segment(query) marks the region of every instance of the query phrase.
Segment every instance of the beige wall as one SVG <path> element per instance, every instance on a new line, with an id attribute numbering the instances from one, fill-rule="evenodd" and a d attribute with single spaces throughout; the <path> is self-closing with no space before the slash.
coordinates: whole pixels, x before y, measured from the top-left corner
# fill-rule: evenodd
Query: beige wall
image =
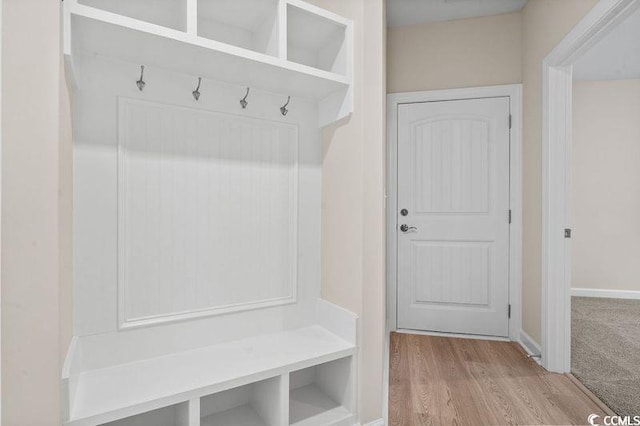
<path id="1" fill-rule="evenodd" d="M 596 289 L 640 291 L 640 197 L 640 85 L 640 79 L 613 81 L 589 81 L 575 82 L 573 88 L 572 227 L 574 231 L 572 238 L 572 287 Z"/>
<path id="2" fill-rule="evenodd" d="M 598 0 L 529 0 L 522 12 L 523 19 L 522 58 L 523 84 L 523 269 L 523 330 L 537 342 L 541 342 L 541 201 L 542 178 L 541 174 L 542 118 L 542 62 L 547 55 L 562 39 L 591 9 Z"/>
<path id="3" fill-rule="evenodd" d="M 392 28 L 388 29 L 388 54 L 387 58 L 388 88 L 389 93 L 412 91 L 518 83 L 522 81 L 521 64 L 521 15 L 517 13 Z"/>
<path id="4" fill-rule="evenodd" d="M 361 422 L 366 423 L 382 417 L 383 391 L 385 304 L 385 247 L 384 185 L 385 121 L 385 11 L 384 0 L 314 0 L 313 3 L 353 19 L 355 23 L 355 109 L 351 117 L 325 130 L 323 147 L 322 278 L 322 294 L 324 298 L 359 314 L 360 357 L 359 374 L 359 409 Z"/>
<path id="5" fill-rule="evenodd" d="M 361 393 L 361 411 L 363 424 L 382 417 L 386 306 L 386 217 L 385 213 L 386 125 L 386 2 L 382 0 L 375 1 L 364 0 L 364 29 L 366 36 L 364 40 L 365 59 L 363 73 L 363 84 L 364 92 L 362 97 L 363 109 L 363 203 L 361 207 L 363 216 L 363 287 L 362 308 L 363 330 L 361 354 L 365 357 L 360 374 L 363 376 L 360 387 Z"/>
<path id="6" fill-rule="evenodd" d="M 61 217 L 59 210 L 60 169 L 59 165 L 61 128 L 58 121 L 68 122 L 68 113 L 60 108 L 60 83 L 59 2 L 44 0 L 4 0 L 2 50 L 2 278 L 2 426 L 30 426 L 55 425 L 60 423 L 60 365 L 70 334 L 68 314 L 60 309 L 60 243 L 59 228 Z"/>

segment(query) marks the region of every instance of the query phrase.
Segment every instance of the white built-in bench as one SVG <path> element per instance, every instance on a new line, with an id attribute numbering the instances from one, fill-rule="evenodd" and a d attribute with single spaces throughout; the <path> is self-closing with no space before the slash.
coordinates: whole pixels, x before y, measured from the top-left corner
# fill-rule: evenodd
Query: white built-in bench
<path id="1" fill-rule="evenodd" d="M 119 426 L 157 426 L 236 425 L 249 426 L 324 425 L 351 426 L 356 424 L 355 361 L 356 349 L 355 338 L 356 320 L 355 316 L 345 325 L 350 316 L 345 311 L 325 302 L 319 301 L 319 324 L 295 330 L 258 336 L 79 373 L 74 375 L 66 373 L 62 383 L 68 391 L 68 418 L 64 424 L 71 426 L 98 425 L 111 422 Z"/>

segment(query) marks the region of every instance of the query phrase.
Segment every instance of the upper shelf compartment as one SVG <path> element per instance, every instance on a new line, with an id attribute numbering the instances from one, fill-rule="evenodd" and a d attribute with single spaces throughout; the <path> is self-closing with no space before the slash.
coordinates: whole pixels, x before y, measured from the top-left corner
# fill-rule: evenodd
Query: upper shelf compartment
<path id="1" fill-rule="evenodd" d="M 278 0 L 198 0 L 198 35 L 211 40 L 215 40 L 220 42 L 277 57 L 279 53 L 278 36 Z"/>
<path id="2" fill-rule="evenodd" d="M 186 0 L 154 0 L 151 8 L 148 0 L 78 0 L 79 4 L 88 6 L 146 22 L 182 31 L 187 31 L 187 11 Z"/>
<path id="3" fill-rule="evenodd" d="M 340 17 L 329 14 L 305 3 L 295 1 L 287 3 L 287 56 L 288 60 L 315 68 L 346 76 L 350 72 L 347 60 L 350 53 L 349 45 L 350 35 L 348 35 L 349 27 L 348 21 Z"/>
<path id="4" fill-rule="evenodd" d="M 74 61 L 75 57 L 82 55 L 89 57 L 94 55 L 121 60 L 151 68 L 156 67 L 214 80 L 250 87 L 275 93 L 318 101 L 318 126 L 324 126 L 350 115 L 353 109 L 352 86 L 352 22 L 348 20 L 299 0 L 65 0 L 64 5 L 64 50 L 68 69 L 72 76 L 82 72 L 83 61 Z"/>

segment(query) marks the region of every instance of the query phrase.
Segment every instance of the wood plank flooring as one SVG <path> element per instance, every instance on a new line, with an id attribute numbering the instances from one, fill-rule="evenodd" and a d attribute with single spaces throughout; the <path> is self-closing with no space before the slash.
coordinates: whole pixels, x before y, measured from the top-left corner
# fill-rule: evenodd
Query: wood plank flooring
<path id="1" fill-rule="evenodd" d="M 604 416 L 604 412 L 565 375 L 549 373 L 528 357 L 517 343 L 391 333 L 390 357 L 389 426 L 456 425 L 547 425 L 588 424 L 587 417 L 593 413 Z"/>

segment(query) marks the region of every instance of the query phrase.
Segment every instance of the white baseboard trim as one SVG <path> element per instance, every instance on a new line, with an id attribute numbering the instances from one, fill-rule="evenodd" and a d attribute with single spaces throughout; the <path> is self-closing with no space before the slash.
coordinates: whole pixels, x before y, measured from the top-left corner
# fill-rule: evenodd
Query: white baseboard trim
<path id="1" fill-rule="evenodd" d="M 540 353 L 541 355 L 541 346 L 534 340 L 525 332 L 522 329 L 520 332 L 520 338 L 519 343 L 524 350 L 530 355 L 531 355 L 534 360 L 540 364 L 541 362 Z"/>
<path id="2" fill-rule="evenodd" d="M 607 298 L 630 299 L 640 299 L 640 291 L 620 290 L 591 289 L 588 288 L 571 288 L 571 295 L 577 297 L 592 297 Z"/>
<path id="3" fill-rule="evenodd" d="M 382 418 L 372 422 L 361 425 L 363 426 L 385 426 L 384 418 L 383 420 Z"/>

